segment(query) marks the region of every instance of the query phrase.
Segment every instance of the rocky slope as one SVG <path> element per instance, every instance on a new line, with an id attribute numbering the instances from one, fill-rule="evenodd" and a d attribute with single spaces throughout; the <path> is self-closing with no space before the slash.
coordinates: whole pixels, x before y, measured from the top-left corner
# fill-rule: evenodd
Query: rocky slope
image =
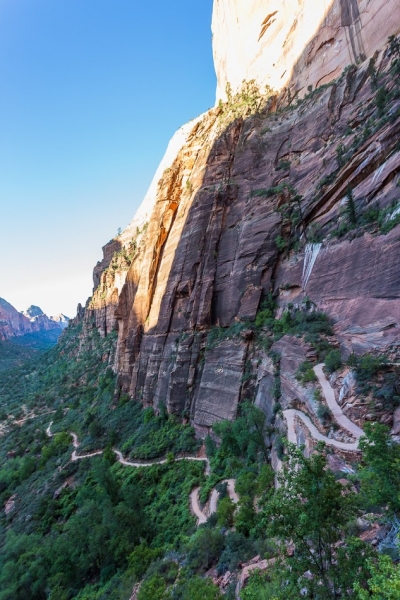
<path id="1" fill-rule="evenodd" d="M 226 99 L 226 86 L 228 82 L 235 92 L 241 87 L 243 80 L 255 80 L 260 87 L 267 85 L 278 90 L 285 86 L 289 86 L 293 94 L 302 89 L 303 95 L 310 85 L 314 88 L 335 79 L 347 65 L 360 63 L 384 46 L 389 35 L 398 33 L 400 28 L 400 4 L 394 0 L 284 0 L 278 2 L 274 0 L 216 0 L 214 4 L 213 23 L 213 40 L 215 64 L 218 80 L 217 99 Z"/>
<path id="2" fill-rule="evenodd" d="M 289 90 L 263 98 L 253 83 L 245 84 L 242 90 L 188 126 L 161 167 L 160 177 L 130 228 L 104 248 L 104 261 L 95 267 L 95 292 L 85 316 L 86 325 L 96 325 L 104 336 L 113 328 L 119 329 L 116 365 L 119 389 L 155 408 L 165 402 L 169 411 L 191 418 L 200 431 L 219 419 L 235 417 L 239 400 L 250 394 L 271 414 L 276 367 L 251 325 L 271 292 L 278 304 L 280 314 L 311 303 L 334 320 L 334 334 L 329 343 L 340 347 L 344 358 L 351 353 L 386 352 L 394 361 L 399 358 L 400 330 L 399 214 L 400 122 L 398 77 L 393 77 L 394 47 L 383 46 L 373 57 L 345 70 L 341 76 L 295 103 Z M 294 374 L 303 360 L 315 356 L 314 346 L 286 336 L 271 347 L 282 356 L 280 368 L 281 403 L 284 409 L 302 404 L 315 411 L 309 391 L 295 380 Z M 382 39 L 369 35 L 366 9 L 361 9 L 371 46 L 364 50 L 368 55 L 399 25 L 399 18 L 379 29 Z M 345 53 L 332 74 L 336 76 L 348 60 Z M 369 12 L 378 10 L 380 2 L 369 3 Z M 216 14 L 228 3 L 216 2 Z M 349 217 L 349 203 L 353 204 L 354 215 Z M 230 78 L 229 67 L 225 65 L 226 78 Z M 298 76 L 308 82 L 304 71 Z"/>
<path id="3" fill-rule="evenodd" d="M 48 331 L 61 331 L 68 325 L 69 318 L 61 314 L 54 317 L 45 315 L 39 307 L 31 305 L 26 311 L 19 312 L 9 303 L 0 297 L 0 340 L 10 339 L 34 333 L 40 333 Z"/>

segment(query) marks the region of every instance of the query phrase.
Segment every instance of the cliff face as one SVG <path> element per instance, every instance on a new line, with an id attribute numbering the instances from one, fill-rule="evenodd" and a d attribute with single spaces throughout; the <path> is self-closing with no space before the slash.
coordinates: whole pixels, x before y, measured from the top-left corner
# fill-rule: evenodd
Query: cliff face
<path id="1" fill-rule="evenodd" d="M 129 268 L 134 260 L 137 266 L 142 258 L 145 246 L 144 237 L 158 197 L 158 183 L 164 174 L 169 170 L 177 155 L 186 144 L 193 128 L 203 118 L 201 116 L 182 127 L 177 131 L 171 140 L 164 156 L 159 166 L 144 200 L 127 229 L 103 247 L 103 259 L 94 267 L 93 276 L 94 292 L 89 304 L 87 315 L 87 319 L 94 318 L 96 326 L 102 335 L 105 335 L 115 327 L 115 311 Z"/>
<path id="2" fill-rule="evenodd" d="M 241 86 L 243 80 L 255 80 L 261 87 L 268 85 L 277 90 L 290 85 L 293 94 L 301 89 L 304 94 L 309 85 L 315 87 L 334 80 L 347 65 L 360 63 L 385 45 L 389 35 L 398 33 L 400 29 L 400 4 L 394 0 L 271 0 L 216 0 L 214 4 L 213 23 L 213 38 L 214 56 L 218 80 L 217 99 L 226 99 L 226 86 L 228 82 L 236 92 Z"/>
<path id="3" fill-rule="evenodd" d="M 103 334 L 116 327 L 119 333 L 116 363 L 120 389 L 152 407 L 164 402 L 172 413 L 190 416 L 198 427 L 208 427 L 217 419 L 234 418 L 239 400 L 251 392 L 267 412 L 272 410 L 275 367 L 246 324 L 253 321 L 269 293 L 273 294 L 281 310 L 311 301 L 334 320 L 336 341 L 345 355 L 378 350 L 399 358 L 400 340 L 399 205 L 400 150 L 398 146 L 400 123 L 400 91 L 390 71 L 393 58 L 385 47 L 373 59 L 349 68 L 340 78 L 293 106 L 289 92 L 261 99 L 253 87 L 189 124 L 166 159 L 134 224 L 105 253 L 105 261 L 94 274 L 99 283 L 85 317 L 87 323 L 95 322 Z M 282 403 L 307 402 L 304 391 L 294 379 L 294 371 L 313 350 L 286 336 L 272 348 L 282 355 Z M 229 2 L 215 3 L 215 16 L 225 8 L 226 19 L 231 17 Z M 360 3 L 360 14 L 365 16 L 381 2 Z M 356 215 L 353 224 L 348 218 L 349 194 L 352 198 Z M 394 20 L 381 34 L 384 39 L 397 28 Z M 231 2 L 245 14 L 244 2 Z M 340 66 L 354 61 L 343 59 Z"/>

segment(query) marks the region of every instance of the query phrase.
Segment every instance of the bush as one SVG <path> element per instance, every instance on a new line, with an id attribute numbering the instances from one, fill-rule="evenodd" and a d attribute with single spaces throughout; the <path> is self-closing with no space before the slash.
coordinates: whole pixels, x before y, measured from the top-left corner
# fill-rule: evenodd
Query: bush
<path id="1" fill-rule="evenodd" d="M 225 546 L 220 558 L 217 568 L 217 572 L 220 574 L 236 569 L 240 563 L 252 558 L 255 554 L 254 543 L 243 535 L 243 534 L 236 531 L 232 531 L 227 534 L 225 540 Z"/>
<path id="2" fill-rule="evenodd" d="M 348 360 L 348 364 L 355 369 L 356 379 L 359 386 L 358 392 L 366 394 L 370 392 L 372 388 L 372 379 L 378 374 L 381 369 L 387 365 L 387 358 L 384 356 L 375 356 L 368 354 L 359 357 L 353 354 Z"/>
<path id="3" fill-rule="evenodd" d="M 188 566 L 198 572 L 201 571 L 205 571 L 211 567 L 219 557 L 223 549 L 225 541 L 225 536 L 218 530 L 201 527 L 193 537 L 190 546 L 187 558 L 188 560 Z"/>
<path id="4" fill-rule="evenodd" d="M 388 373 L 384 375 L 383 381 L 374 391 L 374 398 L 382 402 L 385 408 L 391 410 L 400 405 L 400 379 L 396 373 Z"/>
<path id="5" fill-rule="evenodd" d="M 309 361 L 304 361 L 299 367 L 295 375 L 297 380 L 304 385 L 308 383 L 316 382 L 317 378 L 313 370 L 313 366 Z"/>
<path id="6" fill-rule="evenodd" d="M 136 580 L 140 580 L 144 575 L 152 562 L 160 557 L 161 551 L 158 549 L 153 549 L 149 548 L 146 544 L 142 542 L 139 546 L 136 547 L 129 557 L 129 567 Z"/>
<path id="7" fill-rule="evenodd" d="M 283 252 L 287 249 L 289 244 L 288 240 L 284 238 L 280 235 L 278 235 L 275 239 L 275 243 L 279 252 Z"/>
<path id="8" fill-rule="evenodd" d="M 340 352 L 339 350 L 331 350 L 325 357 L 325 365 L 329 373 L 332 373 L 337 370 L 342 366 L 342 362 Z"/>
<path id="9" fill-rule="evenodd" d="M 231 527 L 233 524 L 233 517 L 235 510 L 235 505 L 229 496 L 225 496 L 225 497 L 218 501 L 217 513 L 218 525 L 222 527 Z"/>
<path id="10" fill-rule="evenodd" d="M 174 597 L 184 600 L 188 599 L 193 600 L 217 600 L 223 597 L 219 590 L 219 588 L 215 586 L 209 578 L 202 578 L 195 576 L 177 587 L 175 591 Z"/>
<path id="11" fill-rule="evenodd" d="M 161 600 L 166 597 L 166 584 L 163 578 L 159 574 L 155 574 L 147 580 L 143 582 L 140 588 L 138 595 L 138 600 L 152 600 L 156 599 Z"/>
<path id="12" fill-rule="evenodd" d="M 325 424 L 333 419 L 332 418 L 332 414 L 329 408 L 329 407 L 324 404 L 320 403 L 318 407 L 317 412 L 318 418 Z"/>

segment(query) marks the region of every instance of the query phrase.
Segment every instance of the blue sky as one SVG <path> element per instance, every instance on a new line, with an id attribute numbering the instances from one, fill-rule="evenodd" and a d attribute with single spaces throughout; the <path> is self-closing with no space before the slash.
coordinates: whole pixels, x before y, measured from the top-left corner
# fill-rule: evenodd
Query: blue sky
<path id="1" fill-rule="evenodd" d="M 0 259 L 0 295 L 20 310 L 35 303 L 49 314 L 60 312 L 73 316 L 78 302 L 84 302 L 92 290 L 91 270 L 101 256 L 101 247 L 131 220 L 145 193 L 170 138 L 177 128 L 213 105 L 216 85 L 212 60 L 211 29 L 212 0 L 149 0 L 142 2 L 135 0 L 0 0 L 0 206 L 1 212 Z"/>

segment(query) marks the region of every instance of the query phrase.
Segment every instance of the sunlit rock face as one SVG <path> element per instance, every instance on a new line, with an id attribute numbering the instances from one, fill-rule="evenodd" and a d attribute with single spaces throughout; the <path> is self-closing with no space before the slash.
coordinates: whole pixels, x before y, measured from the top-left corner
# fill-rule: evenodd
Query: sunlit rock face
<path id="1" fill-rule="evenodd" d="M 217 99 L 226 99 L 226 84 L 230 84 L 234 92 L 241 87 L 243 80 L 255 80 L 262 88 L 267 85 L 278 91 L 289 85 L 293 91 L 307 91 L 308 86 L 320 86 L 335 79 L 347 65 L 356 64 L 373 55 L 375 51 L 384 46 L 389 35 L 398 33 L 400 28 L 400 3 L 396 0 L 215 0 L 212 26 L 214 59 L 218 80 Z"/>
<path id="2" fill-rule="evenodd" d="M 165 404 L 169 412 L 189 418 L 202 433 L 216 421 L 234 418 L 240 401 L 254 397 L 267 414 L 272 415 L 275 365 L 245 323 L 253 322 L 269 293 L 273 294 L 281 312 L 290 305 L 302 306 L 307 297 L 334 322 L 335 340 L 345 354 L 383 351 L 395 361 L 400 360 L 399 223 L 380 231 L 378 227 L 338 235 L 337 228 L 344 224 L 348 187 L 353 191 L 358 216 L 379 207 L 386 226 L 400 211 L 398 187 L 400 164 L 397 80 L 391 76 L 391 57 L 385 41 L 400 27 L 399 7 L 393 2 L 284 0 L 275 6 L 268 0 L 216 0 L 214 14 L 214 53 L 219 80 L 218 97 L 222 97 L 227 81 L 237 90 L 244 79 L 280 89 L 290 82 L 293 90 L 321 87 L 299 103 L 292 102 L 287 91 L 273 95 L 259 114 L 237 114 L 235 101 L 216 107 L 184 127 L 174 137 L 146 197 L 130 226 L 104 247 L 104 257 L 94 270 L 95 292 L 86 312 L 86 327 L 95 324 L 103 336 L 115 329 L 119 330 L 114 369 L 118 375 L 117 391 L 155 408 Z M 282 355 L 280 370 L 283 408 L 304 403 L 312 413 L 312 402 L 294 376 L 302 361 L 316 358 L 312 348 L 298 340 L 286 337 L 273 345 L 272 350 Z M 304 229 L 291 253 L 282 250 L 281 243 L 290 240 L 291 228 L 285 209 L 287 185 L 300 195 Z M 388 92 L 382 116 L 378 115 L 374 74 Z M 360 62 L 339 76 L 348 64 Z M 375 53 L 374 71 L 368 61 Z"/>
<path id="3" fill-rule="evenodd" d="M 184 125 L 176 132 L 170 141 L 164 156 L 155 174 L 147 193 L 133 219 L 126 229 L 108 242 L 103 248 L 103 259 L 97 263 L 93 271 L 93 294 L 85 315 L 86 322 L 90 322 L 94 319 L 96 326 L 102 336 L 114 329 L 116 323 L 115 312 L 121 291 L 125 283 L 128 271 L 132 262 L 139 263 L 143 257 L 144 249 L 144 240 L 148 225 L 157 200 L 159 183 L 165 173 L 170 171 L 171 167 L 180 151 L 186 144 L 193 129 L 202 119 L 203 114 Z"/>

